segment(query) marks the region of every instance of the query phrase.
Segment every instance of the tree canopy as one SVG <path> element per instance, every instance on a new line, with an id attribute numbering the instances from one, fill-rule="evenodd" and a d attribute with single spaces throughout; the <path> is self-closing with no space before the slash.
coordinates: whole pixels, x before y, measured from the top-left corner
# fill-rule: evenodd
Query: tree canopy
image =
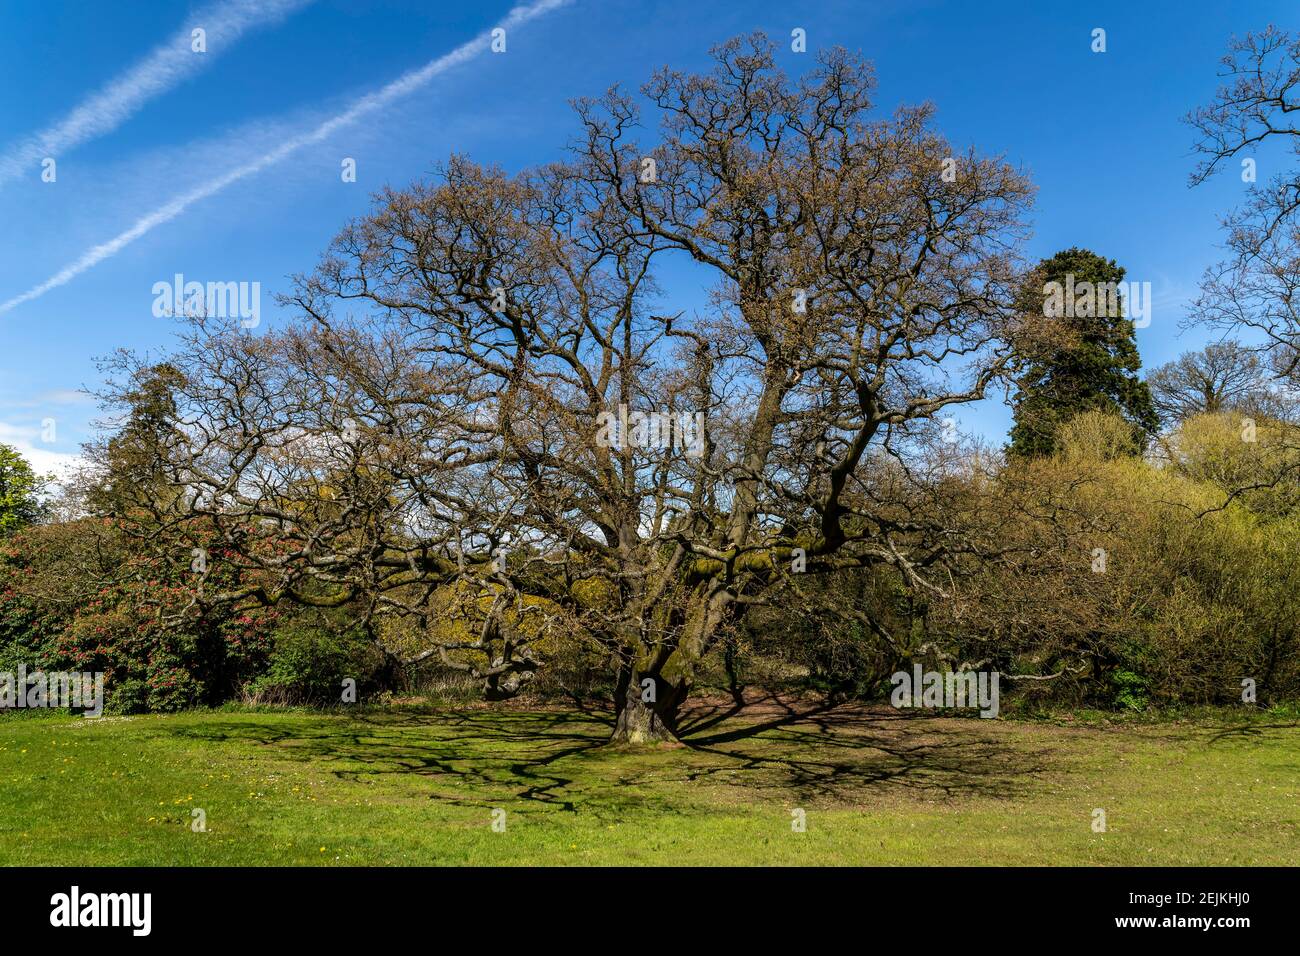
<path id="1" fill-rule="evenodd" d="M 0 536 L 6 536 L 41 520 L 45 511 L 42 495 L 47 483 L 46 479 L 37 475 L 23 456 L 11 446 L 0 444 Z"/>
<path id="2" fill-rule="evenodd" d="M 1118 414 L 1132 424 L 1134 448 L 1142 448 L 1147 437 L 1158 429 L 1158 420 L 1148 386 L 1136 375 L 1141 366 L 1133 322 L 1125 317 L 1118 287 L 1124 281 L 1125 269 L 1086 249 L 1070 248 L 1040 262 L 1024 280 L 1017 303 L 1024 312 L 1037 318 L 1036 334 L 1024 337 L 1017 359 L 1013 425 L 1009 452 L 1022 456 L 1048 455 L 1055 449 L 1058 430 L 1076 416 L 1091 410 Z"/>
<path id="3" fill-rule="evenodd" d="M 1007 369 L 1029 182 L 1003 161 L 954 148 L 933 128 L 928 105 L 874 117 L 868 64 L 838 48 L 820 54 L 816 69 L 793 81 L 776 68 L 771 42 L 759 34 L 720 45 L 711 73 L 657 72 L 635 97 L 617 88 L 576 105 L 581 134 L 567 159 L 514 175 L 453 156 L 435 182 L 384 191 L 374 212 L 348 226 L 286 300 L 302 319 L 287 329 L 256 335 L 198 317 L 171 357 L 174 439 L 156 444 L 158 470 L 182 494 L 140 497 L 160 527 L 212 529 L 227 558 L 256 572 L 254 583 L 209 600 L 362 604 L 368 615 L 409 615 L 426 622 L 446 611 L 437 596 L 463 594 L 475 636 L 435 650 L 479 656 L 475 674 L 524 676 L 534 665 L 531 638 L 558 621 L 592 636 L 617 670 L 618 740 L 670 738 L 699 661 L 752 606 L 771 600 L 800 576 L 856 567 L 885 567 L 917 587 L 934 587 L 954 533 L 937 477 L 911 468 L 915 451 L 936 439 L 942 410 L 980 397 Z M 712 306 L 690 317 L 663 296 L 654 280 L 667 256 L 688 257 L 706 277 Z M 146 366 L 123 356 L 118 399 L 128 405 Z M 645 106 L 660 121 L 657 141 L 637 142 Z"/>

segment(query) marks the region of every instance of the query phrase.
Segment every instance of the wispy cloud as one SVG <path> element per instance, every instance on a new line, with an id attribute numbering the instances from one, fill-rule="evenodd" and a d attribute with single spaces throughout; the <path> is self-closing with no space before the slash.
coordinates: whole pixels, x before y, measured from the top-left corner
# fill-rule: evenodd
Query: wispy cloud
<path id="1" fill-rule="evenodd" d="M 116 129 L 147 103 L 203 68 L 211 57 L 232 45 L 245 31 L 280 21 L 315 0 L 228 0 L 194 15 L 185 26 L 119 77 L 86 99 L 59 121 L 0 152 L 0 185 L 23 175 L 36 175 L 43 157 L 58 158 L 79 145 Z M 207 52 L 201 55 L 192 51 L 192 30 L 201 27 L 205 32 Z"/>
<path id="2" fill-rule="evenodd" d="M 56 274 L 25 292 L 0 304 L 0 315 L 65 284 L 113 255 L 159 226 L 179 216 L 195 203 L 212 196 L 234 183 L 277 163 L 304 147 L 321 142 L 337 131 L 419 89 L 444 72 L 474 58 L 489 48 L 492 32 L 490 28 L 448 53 L 404 74 L 384 87 L 361 98 L 348 109 L 308 130 L 291 137 L 270 151 L 190 190 L 137 220 L 131 227 L 113 238 L 92 248 Z M 498 26 L 508 30 L 568 4 L 572 0 L 539 0 L 533 3 L 515 7 Z"/>
<path id="3" fill-rule="evenodd" d="M 64 452 L 55 451 L 47 445 L 37 443 L 41 431 L 38 427 L 19 426 L 0 419 L 0 443 L 15 449 L 32 467 L 37 474 L 54 475 L 56 480 L 65 479 L 75 470 L 80 461 L 80 455 Z"/>
<path id="4" fill-rule="evenodd" d="M 33 399 L 14 400 L 10 399 L 0 399 L 0 408 L 18 409 L 41 408 L 52 406 L 84 405 L 94 401 L 94 397 L 86 391 L 71 389 L 58 389 L 41 394 Z"/>

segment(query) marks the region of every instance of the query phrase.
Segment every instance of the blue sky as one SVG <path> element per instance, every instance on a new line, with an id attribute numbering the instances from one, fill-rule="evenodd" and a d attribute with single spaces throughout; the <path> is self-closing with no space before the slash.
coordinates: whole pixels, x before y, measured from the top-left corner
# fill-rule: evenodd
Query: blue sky
<path id="1" fill-rule="evenodd" d="M 98 413 L 77 390 L 98 382 L 94 359 L 120 347 L 156 351 L 169 343 L 169 321 L 153 316 L 153 285 L 179 273 L 196 280 L 261 282 L 264 327 L 277 321 L 273 296 L 292 273 L 309 269 L 343 223 L 368 209 L 373 191 L 419 178 L 454 151 L 513 170 L 555 158 L 576 129 L 568 101 L 621 82 L 635 88 L 658 66 L 703 70 L 711 44 L 759 28 L 780 41 L 783 68 L 796 74 L 813 61 L 788 50 L 791 29 L 805 28 L 810 49 L 837 44 L 862 52 L 876 64 L 881 110 L 929 99 L 937 105 L 937 125 L 955 142 L 1002 154 L 1028 171 L 1038 188 L 1028 254 L 1038 258 L 1072 245 L 1086 246 L 1125 265 L 1129 279 L 1153 284 L 1154 320 L 1138 334 L 1144 364 L 1154 366 L 1206 341 L 1205 333 L 1180 327 L 1202 271 L 1218 257 L 1218 218 L 1242 199 L 1244 186 L 1233 172 L 1189 190 L 1192 132 L 1179 118 L 1211 96 L 1228 36 L 1267 25 L 1300 26 L 1294 0 L 1080 3 L 848 2 L 707 4 L 689 0 L 576 0 L 508 28 L 506 53 L 475 52 L 324 134 L 319 127 L 404 75 L 463 46 L 507 18 L 511 2 L 443 3 L 421 0 L 217 0 L 213 2 L 0 0 L 0 213 L 6 252 L 0 259 L 0 304 L 23 296 L 180 197 L 195 196 L 90 267 L 0 313 L 0 441 L 18 446 L 43 470 L 71 459 Z M 962 428 L 1001 441 L 1011 418 L 1000 402 L 987 402 L 957 414 Z M 702 302 L 700 291 L 684 283 L 668 286 L 677 309 Z M 193 27 L 207 24 L 207 53 L 178 48 Z M 42 146 L 57 140 L 55 182 L 42 182 Z M 356 159 L 357 183 L 342 182 L 339 163 Z M 1106 29 L 1107 52 L 1091 52 L 1091 31 Z M 1261 180 L 1274 171 L 1266 152 L 1258 158 Z M 44 419 L 55 420 L 54 441 L 42 440 Z"/>

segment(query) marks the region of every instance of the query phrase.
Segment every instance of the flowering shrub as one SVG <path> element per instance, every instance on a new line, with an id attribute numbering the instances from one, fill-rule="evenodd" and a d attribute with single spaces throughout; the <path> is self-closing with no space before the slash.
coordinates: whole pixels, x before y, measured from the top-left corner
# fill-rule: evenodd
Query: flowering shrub
<path id="1" fill-rule="evenodd" d="M 27 667 L 104 672 L 108 710 L 116 712 L 170 711 L 200 704 L 216 704 L 231 698 L 268 666 L 277 611 L 270 609 L 240 610 L 228 607 L 204 610 L 195 600 L 198 578 L 183 561 L 171 566 L 144 552 L 111 522 L 86 520 L 30 528 L 0 542 L 0 668 Z M 203 586 L 213 590 L 238 584 L 238 571 L 223 565 L 217 553 Z"/>

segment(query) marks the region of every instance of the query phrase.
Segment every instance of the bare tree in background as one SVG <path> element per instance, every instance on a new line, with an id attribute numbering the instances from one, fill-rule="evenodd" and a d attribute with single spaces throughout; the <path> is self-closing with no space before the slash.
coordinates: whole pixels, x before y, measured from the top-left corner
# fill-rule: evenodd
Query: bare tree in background
<path id="1" fill-rule="evenodd" d="M 1263 334 L 1273 351 L 1272 362 L 1279 374 L 1295 378 L 1300 361 L 1300 216 L 1300 149 L 1300 39 L 1273 26 L 1232 40 L 1223 61 L 1223 83 L 1211 103 L 1192 112 L 1186 119 L 1200 134 L 1194 148 L 1203 157 L 1190 179 L 1195 186 L 1225 168 L 1242 164 L 1242 180 L 1252 182 L 1255 165 L 1265 169 L 1269 159 L 1253 155 L 1268 144 L 1285 145 L 1294 162 L 1252 189 L 1246 202 L 1224 220 L 1229 258 L 1208 269 L 1191 317 L 1223 329 L 1253 329 Z"/>
<path id="2" fill-rule="evenodd" d="M 247 567 L 252 585 L 210 600 L 360 604 L 366 614 L 414 617 L 448 661 L 477 655 L 476 673 L 512 683 L 538 664 L 528 645 L 549 628 L 589 635 L 608 655 L 617 680 L 615 741 L 670 741 L 699 664 L 747 608 L 782 596 L 799 576 L 849 567 L 891 568 L 914 588 L 943 588 L 945 556 L 966 546 L 944 497 L 944 457 L 916 453 L 943 444 L 945 409 L 977 399 L 1004 372 L 1017 319 L 1012 305 L 1021 267 L 1016 255 L 1031 191 L 1025 177 L 999 159 L 956 150 L 932 129 L 929 106 L 872 118 L 870 67 L 839 49 L 822 54 L 817 68 L 793 83 L 775 68 L 771 43 L 757 35 L 718 46 L 711 74 L 658 73 L 641 91 L 662 123 L 658 143 L 638 144 L 639 101 L 617 89 L 577 105 L 582 132 L 570 160 L 512 176 L 453 157 L 437 183 L 384 192 L 375 213 L 349 225 L 287 300 L 302 318 L 293 326 L 256 335 L 195 320 L 169 363 L 177 372 L 174 417 L 158 453 L 173 496 L 144 495 L 161 542 L 206 536 L 211 548 Z M 654 284 L 662 262 L 690 263 L 710 293 L 710 307 L 687 317 Z M 434 635 L 449 594 L 462 594 L 477 637 L 440 645 Z M 143 359 L 120 357 L 121 382 L 143 373 Z"/>
<path id="3" fill-rule="evenodd" d="M 1156 408 L 1166 424 L 1176 424 L 1194 415 L 1232 411 L 1255 417 L 1283 418 L 1288 412 L 1288 402 L 1268 385 L 1271 377 L 1268 367 L 1260 360 L 1258 352 L 1232 340 L 1210 344 L 1200 351 L 1185 353 L 1175 360 L 1152 370 L 1146 377 Z"/>

